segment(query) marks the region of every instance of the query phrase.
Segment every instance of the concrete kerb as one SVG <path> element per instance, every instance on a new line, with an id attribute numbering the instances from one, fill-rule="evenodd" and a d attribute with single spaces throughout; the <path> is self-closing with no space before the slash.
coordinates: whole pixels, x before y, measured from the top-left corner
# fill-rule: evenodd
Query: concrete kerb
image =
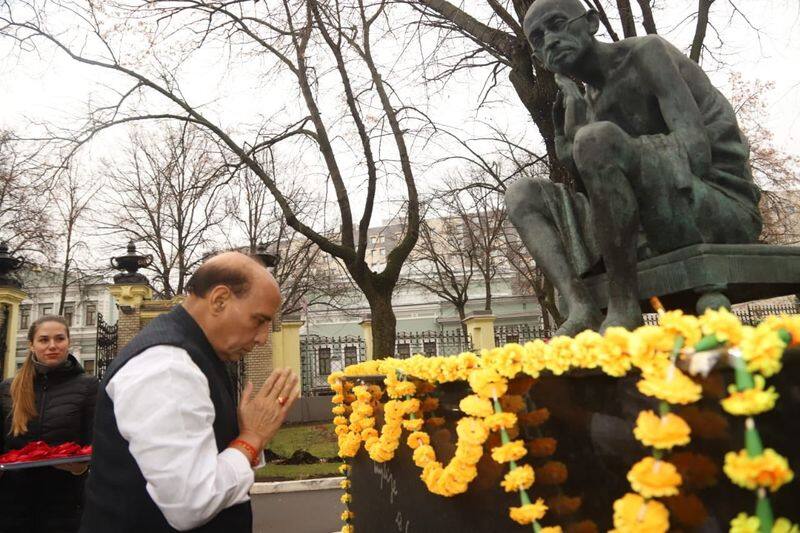
<path id="1" fill-rule="evenodd" d="M 255 482 L 250 490 L 250 494 L 269 494 L 324 490 L 340 489 L 340 483 L 346 478 L 342 477 L 325 478 L 302 480 L 271 482 Z"/>

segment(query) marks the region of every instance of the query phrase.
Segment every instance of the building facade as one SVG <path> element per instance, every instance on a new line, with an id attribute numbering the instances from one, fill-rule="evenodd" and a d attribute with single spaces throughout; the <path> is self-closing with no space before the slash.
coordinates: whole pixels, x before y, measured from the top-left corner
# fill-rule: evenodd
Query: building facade
<path id="1" fill-rule="evenodd" d="M 105 322 L 113 323 L 117 322 L 118 311 L 113 298 L 107 287 L 107 282 L 100 276 L 69 277 L 62 314 L 70 326 L 72 353 L 83 365 L 88 372 L 95 372 L 98 321 L 101 317 Z M 27 298 L 20 304 L 19 331 L 17 338 L 17 350 L 16 359 L 17 369 L 21 366 L 29 351 L 29 345 L 27 337 L 31 324 L 41 316 L 59 314 L 61 299 L 61 273 L 53 270 L 21 270 L 18 275 L 23 284 L 22 290 L 27 294 Z"/>

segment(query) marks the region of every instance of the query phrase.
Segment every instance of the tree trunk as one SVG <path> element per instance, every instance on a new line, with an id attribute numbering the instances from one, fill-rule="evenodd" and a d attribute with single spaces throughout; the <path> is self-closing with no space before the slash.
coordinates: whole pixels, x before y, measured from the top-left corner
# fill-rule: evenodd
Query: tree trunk
<path id="1" fill-rule="evenodd" d="M 68 281 L 69 266 L 71 260 L 70 255 L 72 231 L 70 226 L 68 229 L 65 254 L 61 283 L 60 300 L 58 315 L 63 315 Z"/>
<path id="2" fill-rule="evenodd" d="M 462 333 L 465 343 L 468 337 L 468 332 L 467 327 L 465 323 L 466 313 L 465 309 L 466 305 L 466 301 L 460 304 L 456 304 L 456 308 L 459 316 L 459 320 Z"/>
<path id="3" fill-rule="evenodd" d="M 386 291 L 376 291 L 364 292 L 370 305 L 372 324 L 373 348 L 373 359 L 381 359 L 395 356 L 396 318 L 392 305 L 392 290 Z"/>
<path id="4" fill-rule="evenodd" d="M 486 274 L 484 275 L 485 293 L 485 304 L 484 309 L 490 312 L 491 310 L 492 299 L 491 278 Z"/>
<path id="5" fill-rule="evenodd" d="M 632 9 L 629 0 L 617 0 L 617 5 L 620 18 L 623 29 L 623 33 L 625 38 L 636 36 L 635 20 L 634 19 Z"/>

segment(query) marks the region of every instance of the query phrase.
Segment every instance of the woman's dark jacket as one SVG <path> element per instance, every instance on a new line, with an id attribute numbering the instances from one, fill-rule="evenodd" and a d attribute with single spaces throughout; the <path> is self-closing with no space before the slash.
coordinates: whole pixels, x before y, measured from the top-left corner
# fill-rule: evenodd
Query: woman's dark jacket
<path id="1" fill-rule="evenodd" d="M 22 448 L 31 441 L 43 441 L 51 445 L 74 442 L 84 445 L 91 444 L 95 404 L 98 387 L 98 379 L 86 373 L 77 360 L 71 354 L 65 363 L 44 373 L 38 370 L 34 381 L 35 399 L 38 416 L 29 421 L 27 434 L 11 436 L 12 417 L 11 378 L 0 383 L 0 416 L 2 420 L 2 433 L 0 437 L 0 453 Z M 79 527 L 85 476 L 75 476 L 68 472 L 49 467 L 5 472 L 0 479 L 0 533 L 73 532 Z"/>

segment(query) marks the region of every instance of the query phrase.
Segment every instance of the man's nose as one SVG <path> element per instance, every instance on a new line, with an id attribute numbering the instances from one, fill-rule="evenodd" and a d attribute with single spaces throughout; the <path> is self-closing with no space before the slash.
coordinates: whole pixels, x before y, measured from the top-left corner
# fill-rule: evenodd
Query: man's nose
<path id="1" fill-rule="evenodd" d="M 259 345 L 264 345 L 267 341 L 269 337 L 269 326 L 262 331 L 258 333 L 255 339 L 256 344 Z"/>

